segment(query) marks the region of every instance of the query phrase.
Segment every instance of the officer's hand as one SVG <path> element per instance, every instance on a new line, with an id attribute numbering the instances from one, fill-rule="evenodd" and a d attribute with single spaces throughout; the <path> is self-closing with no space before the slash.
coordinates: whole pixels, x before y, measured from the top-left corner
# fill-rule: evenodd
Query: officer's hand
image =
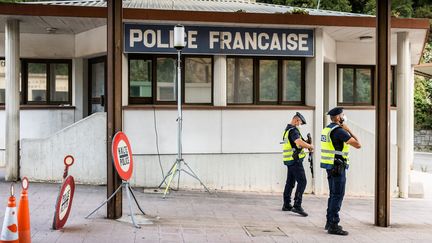
<path id="1" fill-rule="evenodd" d="M 349 132 L 350 130 L 347 124 L 345 123 L 344 123 L 340 125 L 340 127 Z"/>
<path id="2" fill-rule="evenodd" d="M 314 146 L 312 145 L 310 145 L 309 151 L 312 152 L 314 151 Z"/>

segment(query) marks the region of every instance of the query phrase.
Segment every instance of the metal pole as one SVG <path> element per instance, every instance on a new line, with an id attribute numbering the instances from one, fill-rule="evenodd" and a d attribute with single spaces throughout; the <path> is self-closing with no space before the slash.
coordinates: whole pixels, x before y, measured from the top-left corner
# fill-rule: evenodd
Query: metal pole
<path id="1" fill-rule="evenodd" d="M 182 99 L 181 92 L 182 94 L 181 85 L 181 50 L 177 50 L 178 55 L 177 64 L 177 94 L 178 122 L 178 145 L 178 149 L 177 160 L 180 161 L 182 160 L 182 107 L 181 102 L 182 104 Z"/>
<path id="2" fill-rule="evenodd" d="M 376 179 L 375 184 L 376 188 L 375 193 L 375 225 L 383 227 L 389 226 L 390 210 L 390 197 L 389 188 L 390 182 L 389 178 L 390 168 L 390 135 L 390 98 L 389 91 L 390 85 L 389 81 L 390 73 L 390 34 L 391 20 L 390 16 L 391 6 L 391 0 L 382 0 L 377 2 L 377 30 L 376 34 L 377 38 L 376 53 L 377 53 L 376 66 L 376 83 L 375 88 L 376 100 Z"/>

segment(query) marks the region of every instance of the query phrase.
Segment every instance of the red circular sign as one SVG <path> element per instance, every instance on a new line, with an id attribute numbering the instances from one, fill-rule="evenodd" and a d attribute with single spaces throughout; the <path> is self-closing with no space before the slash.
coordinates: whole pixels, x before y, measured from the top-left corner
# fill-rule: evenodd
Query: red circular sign
<path id="1" fill-rule="evenodd" d="M 71 155 L 67 155 L 64 159 L 64 164 L 69 167 L 69 166 L 73 165 L 74 161 L 74 157 Z"/>
<path id="2" fill-rule="evenodd" d="M 131 147 L 128 139 L 126 135 L 122 132 L 117 132 L 113 138 L 112 149 L 112 153 L 115 167 L 119 175 L 123 180 L 127 181 L 131 178 L 133 170 L 133 161 Z"/>
<path id="3" fill-rule="evenodd" d="M 74 193 L 75 187 L 74 179 L 72 176 L 68 176 L 65 180 L 61 187 L 61 189 L 56 203 L 54 219 L 53 224 L 53 229 L 61 229 L 65 224 L 69 216 L 71 210 Z"/>

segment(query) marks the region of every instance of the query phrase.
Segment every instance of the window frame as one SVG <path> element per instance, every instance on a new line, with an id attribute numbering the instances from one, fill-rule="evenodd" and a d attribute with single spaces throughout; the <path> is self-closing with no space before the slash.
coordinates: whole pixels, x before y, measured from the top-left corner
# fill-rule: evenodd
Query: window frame
<path id="1" fill-rule="evenodd" d="M 397 107 L 397 83 L 396 68 L 398 68 L 394 65 L 391 66 L 392 78 L 392 86 L 391 84 L 392 92 L 393 92 L 391 97 L 390 106 L 393 107 Z"/>
<path id="2" fill-rule="evenodd" d="M 375 90 L 374 83 L 375 85 L 375 66 L 373 65 L 358 65 L 342 64 L 338 64 L 337 67 L 337 102 L 338 106 L 374 106 Z M 360 102 L 356 102 L 357 93 L 356 92 L 356 85 L 357 81 L 356 76 L 356 69 L 370 69 L 371 71 L 371 80 L 370 84 L 371 92 L 371 101 L 370 103 Z M 353 102 L 340 102 L 340 98 L 341 96 L 339 87 L 340 83 L 340 74 L 339 69 L 342 68 L 349 68 L 353 69 Z"/>
<path id="3" fill-rule="evenodd" d="M 301 106 L 305 105 L 305 101 L 306 73 L 306 66 L 305 68 L 306 61 L 305 57 L 280 57 L 258 56 L 248 56 L 234 55 L 232 56 L 227 56 L 227 59 L 243 58 L 244 59 L 253 59 L 253 66 L 252 64 L 253 71 L 253 79 L 252 89 L 253 95 L 252 103 L 229 103 L 227 99 L 227 106 L 234 105 L 280 105 Z M 283 62 L 290 60 L 296 60 L 301 62 L 301 88 L 300 101 L 283 101 Z M 260 60 L 276 60 L 278 73 L 277 78 L 277 101 L 259 101 L 260 87 L 260 82 L 259 78 L 260 72 L 259 66 Z"/>
<path id="4" fill-rule="evenodd" d="M 341 106 L 375 106 L 375 66 L 373 65 L 360 65 L 342 64 L 338 64 L 337 67 L 337 104 Z M 366 68 L 372 68 L 371 92 L 372 98 L 372 104 L 364 103 L 357 103 L 339 102 L 340 93 L 339 92 L 339 68 Z M 397 78 L 396 73 L 397 65 L 391 65 L 390 70 L 392 74 L 392 83 L 391 87 L 393 92 L 391 97 L 390 98 L 390 106 L 393 107 L 397 107 Z M 355 87 L 353 82 L 353 90 L 355 90 Z M 354 76 L 355 72 L 353 72 Z"/>
<path id="5" fill-rule="evenodd" d="M 134 105 L 173 105 L 177 104 L 177 98 L 173 101 L 157 101 L 157 60 L 159 58 L 173 58 L 177 62 L 177 54 L 133 54 L 128 54 L 128 100 L 129 104 Z M 182 104 L 193 105 L 213 106 L 214 102 L 214 57 L 211 55 L 182 55 L 181 58 L 181 80 Z M 185 103 L 185 63 L 185 59 L 190 57 L 209 58 L 211 59 L 211 103 Z M 130 97 L 130 60 L 152 60 L 152 85 L 152 97 Z"/>
<path id="6" fill-rule="evenodd" d="M 6 101 L 6 100 L 5 98 L 5 102 L 0 102 L 0 106 L 4 106 Z M 5 57 L 0 57 L 0 61 L 3 61 L 1 60 L 5 61 Z M 6 91 L 6 86 L 5 89 Z M 5 81 L 6 83 L 6 80 Z"/>
<path id="7" fill-rule="evenodd" d="M 26 58 L 21 60 L 21 72 L 22 78 L 21 82 L 22 88 L 22 93 L 21 104 L 32 105 L 72 105 L 72 59 L 38 59 Z M 46 101 L 28 101 L 28 63 L 39 63 L 46 64 L 47 85 L 46 90 Z M 50 73 L 51 69 L 50 64 L 68 64 L 68 101 L 51 101 L 51 83 L 52 82 Z"/>

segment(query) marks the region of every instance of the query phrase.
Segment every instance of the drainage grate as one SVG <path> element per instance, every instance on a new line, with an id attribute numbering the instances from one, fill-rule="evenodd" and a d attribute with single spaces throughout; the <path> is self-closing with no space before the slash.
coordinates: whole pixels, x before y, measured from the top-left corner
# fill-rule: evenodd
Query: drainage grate
<path id="1" fill-rule="evenodd" d="M 279 227 L 273 226 L 243 226 L 243 228 L 249 236 L 253 237 L 264 236 L 287 236 Z"/>

